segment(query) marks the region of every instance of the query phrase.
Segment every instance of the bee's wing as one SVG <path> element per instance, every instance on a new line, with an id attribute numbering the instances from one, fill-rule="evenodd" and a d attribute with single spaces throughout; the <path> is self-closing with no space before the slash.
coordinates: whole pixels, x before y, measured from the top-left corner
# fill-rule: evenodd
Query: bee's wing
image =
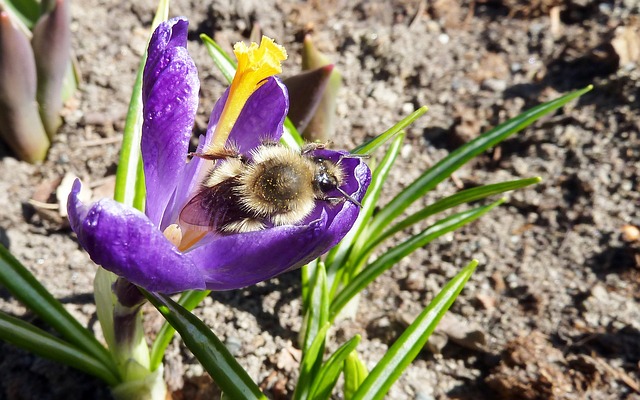
<path id="1" fill-rule="evenodd" d="M 247 214 L 241 207 L 238 196 L 234 189 L 237 185 L 237 179 L 228 179 L 212 187 L 203 187 L 183 208 L 180 213 L 180 221 L 196 229 L 217 231 L 221 233 L 228 224 L 247 217 Z"/>

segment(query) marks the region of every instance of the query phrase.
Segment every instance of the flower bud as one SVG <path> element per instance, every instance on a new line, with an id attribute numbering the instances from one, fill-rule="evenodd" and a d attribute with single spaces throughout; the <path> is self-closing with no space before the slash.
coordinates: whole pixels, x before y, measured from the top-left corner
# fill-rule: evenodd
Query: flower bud
<path id="1" fill-rule="evenodd" d="M 315 114 L 302 134 L 305 139 L 309 141 L 319 141 L 323 142 L 329 140 L 333 135 L 335 131 L 336 121 L 336 101 L 338 93 L 342 85 L 342 77 L 336 68 L 333 68 L 330 78 Z M 321 67 L 331 64 L 325 55 L 319 52 L 313 43 L 309 35 L 305 37 L 302 55 L 302 66 L 303 70 L 315 69 Z"/>
<path id="2" fill-rule="evenodd" d="M 40 106 L 40 113 L 44 126 L 49 138 L 53 138 L 61 123 L 60 111 L 62 107 L 62 88 L 65 77 L 70 66 L 71 42 L 69 0 L 56 0 L 53 9 L 40 18 L 33 29 L 32 45 L 37 69 L 37 100 Z"/>
<path id="3" fill-rule="evenodd" d="M 50 143 L 39 116 L 36 94 L 37 81 L 34 55 L 28 40 L 17 28 L 12 22 L 6 12 L 0 12 L 0 135 L 20 159 L 33 163 L 44 160 Z"/>

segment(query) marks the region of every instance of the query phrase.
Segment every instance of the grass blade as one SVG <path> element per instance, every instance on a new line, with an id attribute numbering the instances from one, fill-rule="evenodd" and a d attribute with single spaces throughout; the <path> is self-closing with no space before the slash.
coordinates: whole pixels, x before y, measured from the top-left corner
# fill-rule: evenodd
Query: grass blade
<path id="1" fill-rule="evenodd" d="M 575 91 L 559 98 L 532 108 L 480 136 L 457 149 L 428 170 L 400 193 L 375 216 L 368 232 L 374 233 L 381 232 L 411 204 L 417 200 L 460 167 L 479 154 L 492 147 L 526 127 L 544 115 L 555 110 L 592 89 L 592 85 L 583 89 Z"/>
<path id="2" fill-rule="evenodd" d="M 229 84 L 231 83 L 235 74 L 237 66 L 234 60 L 209 36 L 201 33 L 200 38 L 203 42 L 210 56 L 215 64 Z"/>
<path id="3" fill-rule="evenodd" d="M 65 310 L 61 303 L 52 296 L 46 289 L 18 260 L 14 258 L 4 246 L 0 245 L 0 283 L 8 289 L 11 294 L 57 331 L 67 340 L 81 349 L 100 362 L 103 366 L 111 371 L 113 375 L 117 376 L 117 369 L 107 349 L 99 343 L 89 330 L 85 329 L 75 318 Z"/>
<path id="4" fill-rule="evenodd" d="M 183 341 L 207 371 L 218 386 L 230 399 L 266 399 L 258 387 L 231 354 L 220 340 L 200 319 L 172 300 L 169 296 L 143 291 L 146 297 L 150 301 L 181 336 Z"/>
<path id="5" fill-rule="evenodd" d="M 368 371 L 365 365 L 359 358 L 357 352 L 353 351 L 348 356 L 344 364 L 344 385 L 343 394 L 345 400 L 351 400 L 356 392 L 368 375 Z"/>
<path id="6" fill-rule="evenodd" d="M 533 177 L 477 187 L 464 190 L 447 197 L 436 202 L 413 214 L 382 233 L 376 237 L 368 241 L 365 248 L 359 258 L 363 258 L 362 255 L 368 255 L 383 241 L 398 232 L 413 225 L 414 224 L 440 212 L 462 204 L 471 202 L 483 199 L 492 195 L 500 194 L 505 192 L 519 189 L 530 185 L 539 183 L 542 179 L 538 177 Z"/>
<path id="7" fill-rule="evenodd" d="M 356 335 L 337 349 L 322 366 L 316 375 L 311 388 L 309 398 L 316 400 L 317 399 L 329 399 L 331 392 L 344 368 L 344 363 L 347 358 L 356 348 L 360 341 L 360 336 Z"/>
<path id="8" fill-rule="evenodd" d="M 472 274 L 478 264 L 477 260 L 473 260 L 445 286 L 437 296 L 405 331 L 401 336 L 392 346 L 369 374 L 352 398 L 354 400 L 360 400 L 383 399 L 391 386 L 419 353 L 442 317 L 457 297 Z"/>
<path id="9" fill-rule="evenodd" d="M 327 267 L 328 284 L 331 289 L 331 295 L 333 295 L 337 289 L 340 279 L 340 275 L 345 272 L 344 267 L 350 252 L 353 251 L 353 246 L 357 239 L 366 228 L 378 202 L 383 186 L 400 151 L 404 140 L 404 134 L 400 134 L 394 138 L 387 152 L 377 167 L 373 170 L 371 183 L 362 202 L 363 207 L 353 227 L 341 242 L 329 252 L 326 259 Z"/>
<path id="10" fill-rule="evenodd" d="M 502 199 L 488 205 L 458 213 L 443 219 L 437 222 L 417 235 L 411 237 L 402 243 L 390 249 L 378 258 L 372 263 L 368 265 L 357 275 L 340 291 L 331 304 L 330 313 L 330 320 L 332 320 L 347 303 L 352 298 L 359 293 L 370 283 L 386 270 L 390 268 L 403 258 L 417 249 L 437 238 L 477 219 L 505 201 Z"/>
<path id="11" fill-rule="evenodd" d="M 306 309 L 305 316 L 305 328 L 304 335 L 301 346 L 303 353 L 307 351 L 321 328 L 328 321 L 329 307 L 329 297 L 324 263 L 318 262 L 313 273 L 310 288 L 310 293 L 309 303 Z"/>
<path id="12" fill-rule="evenodd" d="M 428 109 L 428 107 L 424 106 L 418 109 L 411 114 L 400 121 L 386 131 L 374 138 L 352 150 L 350 153 L 364 155 L 371 154 L 376 149 L 399 133 L 405 128 L 425 113 Z"/>
<path id="13" fill-rule="evenodd" d="M 314 373 L 317 369 L 318 361 L 321 360 L 327 332 L 331 325 L 330 323 L 326 323 L 318 332 L 308 349 L 304 354 L 300 367 L 300 375 L 292 398 L 295 400 L 308 399 L 311 384 Z"/>
<path id="14" fill-rule="evenodd" d="M 170 343 L 175 333 L 175 329 L 165 320 L 151 347 L 150 362 L 150 370 L 155 371 L 161 364 L 166 349 Z M 178 303 L 187 310 L 191 311 L 209 295 L 210 291 L 206 290 L 202 291 L 193 290 L 191 291 L 187 291 L 182 293 Z"/>
<path id="15" fill-rule="evenodd" d="M 0 311 L 0 339 L 30 352 L 44 358 L 50 359 L 77 369 L 97 377 L 101 379 L 111 386 L 117 385 L 120 380 L 116 374 L 93 356 L 66 342 L 18 318 L 14 317 Z"/>

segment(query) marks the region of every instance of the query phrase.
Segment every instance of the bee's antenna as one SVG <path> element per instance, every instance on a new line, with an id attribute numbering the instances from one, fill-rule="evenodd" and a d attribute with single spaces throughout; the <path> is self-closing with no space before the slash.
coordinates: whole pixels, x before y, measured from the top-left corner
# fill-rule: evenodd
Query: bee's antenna
<path id="1" fill-rule="evenodd" d="M 362 159 L 366 159 L 370 158 L 370 155 L 368 154 L 355 154 L 349 153 L 347 154 L 341 155 L 336 164 L 339 165 L 343 159 L 351 159 L 355 158 Z"/>
<path id="2" fill-rule="evenodd" d="M 348 194 L 342 189 L 338 187 L 336 187 L 336 190 L 340 192 L 345 198 L 354 204 L 361 208 L 363 207 L 361 203 L 354 198 Z"/>

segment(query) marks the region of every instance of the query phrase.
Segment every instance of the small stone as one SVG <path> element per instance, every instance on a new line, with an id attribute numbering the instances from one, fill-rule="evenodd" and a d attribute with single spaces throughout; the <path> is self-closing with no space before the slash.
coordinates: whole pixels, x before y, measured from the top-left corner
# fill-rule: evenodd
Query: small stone
<path id="1" fill-rule="evenodd" d="M 482 89 L 487 89 L 496 92 L 502 92 L 506 90 L 507 88 L 507 83 L 506 81 L 501 79 L 490 78 L 485 80 L 484 80 L 481 85 Z"/>
<path id="2" fill-rule="evenodd" d="M 622 230 L 622 239 L 626 242 L 635 242 L 639 240 L 640 240 L 640 229 L 637 227 L 633 225 L 624 225 L 621 230 Z"/>
<path id="3" fill-rule="evenodd" d="M 407 290 L 416 291 L 423 291 L 426 286 L 426 280 L 424 274 L 419 271 L 411 271 L 408 275 L 405 282 L 405 286 Z"/>
<path id="4" fill-rule="evenodd" d="M 231 336 L 227 338 L 225 342 L 225 346 L 234 357 L 238 356 L 242 347 L 242 343 L 240 339 L 234 336 Z"/>

